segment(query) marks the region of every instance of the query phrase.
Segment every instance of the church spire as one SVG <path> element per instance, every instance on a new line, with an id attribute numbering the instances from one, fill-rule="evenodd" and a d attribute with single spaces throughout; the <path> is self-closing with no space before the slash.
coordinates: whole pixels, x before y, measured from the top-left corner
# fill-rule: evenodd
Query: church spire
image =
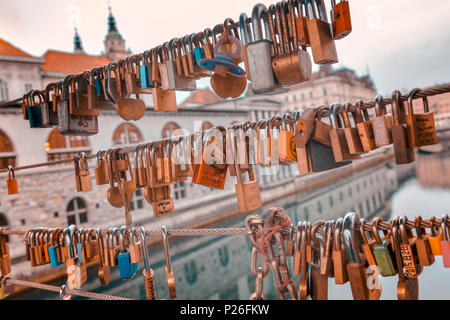
<path id="1" fill-rule="evenodd" d="M 112 13 L 111 6 L 108 6 L 109 13 L 108 20 L 108 33 L 114 32 L 118 32 L 116 22 L 114 17 Z"/>
<path id="2" fill-rule="evenodd" d="M 109 14 L 107 22 L 108 22 L 108 31 L 105 38 L 104 42 L 105 48 L 105 56 L 109 58 L 114 61 L 121 59 L 129 55 L 131 53 L 125 49 L 125 41 L 122 36 L 118 31 L 115 18 L 112 13 L 111 6 L 108 6 Z"/>
<path id="3" fill-rule="evenodd" d="M 74 31 L 75 31 L 74 38 L 74 42 L 73 40 L 74 46 L 74 52 L 77 53 L 84 53 L 84 51 L 82 45 L 81 37 L 79 36 L 77 28 L 75 26 Z"/>

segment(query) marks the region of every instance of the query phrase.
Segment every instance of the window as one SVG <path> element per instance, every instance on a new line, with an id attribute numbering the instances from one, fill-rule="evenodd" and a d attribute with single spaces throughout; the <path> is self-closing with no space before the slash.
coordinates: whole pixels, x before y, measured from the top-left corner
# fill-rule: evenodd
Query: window
<path id="1" fill-rule="evenodd" d="M 130 203 L 130 211 L 141 209 L 144 207 L 144 198 L 143 194 L 142 189 L 139 189 L 135 191 L 134 196 Z"/>
<path id="2" fill-rule="evenodd" d="M 305 96 L 303 92 L 301 95 L 302 102 L 303 101 L 305 100 Z"/>
<path id="3" fill-rule="evenodd" d="M 357 183 L 356 188 L 357 192 L 360 192 L 360 185 L 358 184 Z"/>
<path id="4" fill-rule="evenodd" d="M 168 138 L 174 135 L 174 132 L 179 129 L 181 129 L 181 127 L 177 124 L 174 122 L 169 122 L 164 125 L 164 126 L 161 134 L 162 138 Z"/>
<path id="5" fill-rule="evenodd" d="M 9 100 L 8 95 L 8 91 L 7 84 L 4 80 L 0 79 L 0 102 L 4 102 Z"/>
<path id="6" fill-rule="evenodd" d="M 311 90 L 310 94 L 310 98 L 313 99 L 313 92 Z"/>
<path id="7" fill-rule="evenodd" d="M 294 93 L 293 97 L 293 101 L 296 102 L 297 101 L 297 97 Z"/>
<path id="8" fill-rule="evenodd" d="M 113 137 L 113 143 L 116 145 L 126 145 L 135 144 L 139 143 L 143 141 L 143 139 L 142 135 L 137 127 L 131 124 L 127 123 L 123 123 L 118 126 L 114 132 Z"/>
<path id="9" fill-rule="evenodd" d="M 72 158 L 80 152 L 85 152 L 86 154 L 90 154 L 90 150 L 89 141 L 87 137 L 83 136 L 65 136 L 60 134 L 57 126 L 51 132 L 47 141 L 45 145 L 45 150 L 47 153 L 47 157 L 48 161 L 52 161 Z"/>
<path id="10" fill-rule="evenodd" d="M 352 188 L 350 187 L 348 191 L 349 197 L 352 197 Z"/>
<path id="11" fill-rule="evenodd" d="M 0 131 L 0 169 L 2 169 L 6 168 L 10 165 L 14 167 L 15 165 L 16 159 L 16 155 L 11 141 L 7 135 L 1 130 Z"/>
<path id="12" fill-rule="evenodd" d="M 322 213 L 322 206 L 320 200 L 318 203 L 318 209 L 319 213 Z"/>
<path id="13" fill-rule="evenodd" d="M 364 216 L 364 208 L 362 203 L 360 203 L 359 206 L 359 214 L 362 216 Z"/>
<path id="14" fill-rule="evenodd" d="M 213 127 L 212 123 L 211 123 L 207 121 L 203 121 L 202 124 L 201 130 L 205 130 L 209 129 Z M 286 98 L 287 100 L 287 97 Z"/>
<path id="15" fill-rule="evenodd" d="M 327 96 L 327 89 L 325 88 L 324 87 L 323 92 L 324 96 Z"/>
<path id="16" fill-rule="evenodd" d="M 174 199 L 181 199 L 186 197 L 186 186 L 183 180 L 173 185 L 173 191 Z"/>
<path id="17" fill-rule="evenodd" d="M 26 93 L 32 90 L 33 88 L 32 84 L 28 83 L 26 83 L 25 86 L 25 91 Z"/>
<path id="18" fill-rule="evenodd" d="M 367 187 L 367 182 L 365 179 L 363 182 L 363 188 L 366 189 Z"/>
<path id="19" fill-rule="evenodd" d="M 304 208 L 305 220 L 308 220 L 309 218 L 309 211 L 308 207 L 306 207 Z"/>
<path id="20" fill-rule="evenodd" d="M 340 201 L 343 202 L 344 198 L 344 195 L 342 191 L 340 191 L 339 194 Z"/>
<path id="21" fill-rule="evenodd" d="M 329 199 L 330 203 L 330 207 L 333 207 L 334 205 L 333 195 L 332 197 L 331 195 Z"/>
<path id="22" fill-rule="evenodd" d="M 371 209 L 370 202 L 368 198 L 366 201 L 367 210 L 370 215 Z"/>
<path id="23" fill-rule="evenodd" d="M 373 204 L 375 209 L 377 208 L 377 204 L 375 195 L 373 195 L 372 200 L 373 200 Z"/>
<path id="24" fill-rule="evenodd" d="M 75 197 L 77 198 L 72 199 L 67 206 L 67 217 L 68 225 L 75 224 L 73 225 L 78 225 L 83 224 L 88 222 L 88 218 L 87 216 L 88 212 L 87 207 L 85 200 L 79 197 Z"/>

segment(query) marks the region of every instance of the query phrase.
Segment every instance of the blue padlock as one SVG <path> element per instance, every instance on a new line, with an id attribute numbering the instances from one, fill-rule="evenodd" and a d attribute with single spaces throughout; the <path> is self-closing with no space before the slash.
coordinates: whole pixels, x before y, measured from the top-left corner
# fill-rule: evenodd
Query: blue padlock
<path id="1" fill-rule="evenodd" d="M 205 51 L 203 47 L 196 47 L 194 48 L 195 64 L 199 66 L 199 61 L 206 58 Z"/>
<path id="2" fill-rule="evenodd" d="M 52 231 L 47 234 L 47 239 L 48 247 L 47 249 L 48 253 L 51 267 L 56 267 L 62 264 L 64 263 L 58 259 L 58 254 L 59 246 L 58 242 L 54 243 L 54 234 L 59 235 L 59 232 L 55 230 Z M 58 239 L 57 237 L 56 242 Z"/>
<path id="3" fill-rule="evenodd" d="M 79 229 L 78 229 L 76 234 L 77 236 L 77 240 L 76 247 L 78 259 L 80 263 L 83 263 L 83 244 L 81 236 L 82 232 L 83 229 L 81 228 Z"/>
<path id="4" fill-rule="evenodd" d="M 124 225 L 120 230 L 120 246 L 121 246 L 119 254 L 117 258 L 119 267 L 120 278 L 123 280 L 131 280 L 135 275 L 137 271 L 138 267 L 138 263 L 131 263 L 130 254 L 125 243 L 124 231 L 126 233 L 126 228 Z"/>
<path id="5" fill-rule="evenodd" d="M 96 91 L 97 97 L 104 99 L 104 92 L 102 80 L 98 78 L 96 78 L 95 81 Z"/>
<path id="6" fill-rule="evenodd" d="M 39 128 L 43 126 L 42 111 L 41 107 L 39 106 L 31 106 L 27 108 L 27 112 L 30 126 L 30 128 Z"/>

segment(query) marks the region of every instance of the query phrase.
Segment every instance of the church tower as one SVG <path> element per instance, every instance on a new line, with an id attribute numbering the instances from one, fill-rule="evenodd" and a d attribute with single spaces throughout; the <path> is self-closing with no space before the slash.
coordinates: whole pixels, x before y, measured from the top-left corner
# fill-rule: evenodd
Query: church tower
<path id="1" fill-rule="evenodd" d="M 132 52 L 125 50 L 125 41 L 121 35 L 118 31 L 115 19 L 112 14 L 111 7 L 109 7 L 108 28 L 108 32 L 106 36 L 104 41 L 105 49 L 105 56 L 114 61 L 127 57 Z"/>
<path id="2" fill-rule="evenodd" d="M 75 28 L 74 41 L 74 52 L 76 53 L 80 53 L 84 54 L 84 51 L 82 47 L 82 44 L 80 36 L 79 36 L 77 28 Z"/>

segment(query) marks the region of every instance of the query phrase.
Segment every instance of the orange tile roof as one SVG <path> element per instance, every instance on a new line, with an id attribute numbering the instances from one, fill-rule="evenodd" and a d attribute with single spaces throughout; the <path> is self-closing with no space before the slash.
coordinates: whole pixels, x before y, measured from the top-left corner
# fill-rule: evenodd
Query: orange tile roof
<path id="1" fill-rule="evenodd" d="M 180 106 L 180 107 L 184 107 L 188 104 L 200 105 L 211 104 L 222 101 L 224 100 L 214 94 L 211 90 L 207 89 L 199 89 L 191 94 L 188 98 L 186 98 Z"/>
<path id="2" fill-rule="evenodd" d="M 51 72 L 66 73 L 79 73 L 97 66 L 102 66 L 108 64 L 111 60 L 105 57 L 101 56 L 92 56 L 84 54 L 78 53 L 74 53 L 64 52 L 52 50 L 48 50 L 44 55 L 45 62 L 42 67 L 43 71 Z"/>
<path id="3" fill-rule="evenodd" d="M 36 58 L 14 46 L 8 42 L 0 38 L 0 55 L 9 56 L 23 57 L 30 58 Z"/>

